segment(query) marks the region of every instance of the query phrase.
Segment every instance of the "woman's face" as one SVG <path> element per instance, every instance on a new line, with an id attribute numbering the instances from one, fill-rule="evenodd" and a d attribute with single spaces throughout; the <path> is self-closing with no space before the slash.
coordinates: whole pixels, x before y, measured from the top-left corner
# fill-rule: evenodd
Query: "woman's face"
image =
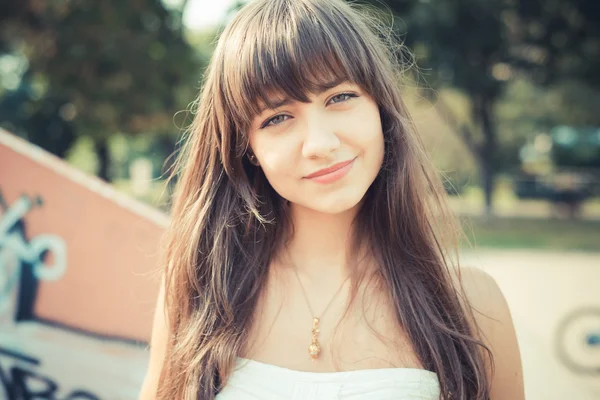
<path id="1" fill-rule="evenodd" d="M 311 95 L 308 104 L 275 96 L 273 100 L 281 101 L 279 107 L 265 110 L 254 118 L 249 134 L 250 146 L 270 184 L 279 195 L 295 205 L 326 213 L 337 213 L 350 209 L 358 204 L 377 175 L 383 162 L 384 144 L 380 115 L 376 102 L 356 84 L 345 82 L 318 94 Z M 336 171 L 315 178 L 314 173 L 321 174 L 320 170 L 333 166 Z"/>

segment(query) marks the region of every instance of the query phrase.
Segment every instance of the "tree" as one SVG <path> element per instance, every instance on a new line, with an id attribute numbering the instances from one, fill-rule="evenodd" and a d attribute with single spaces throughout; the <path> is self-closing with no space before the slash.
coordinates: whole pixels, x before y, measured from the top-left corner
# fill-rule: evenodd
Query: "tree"
<path id="1" fill-rule="evenodd" d="M 474 157 L 479 167 L 481 180 L 485 195 L 487 214 L 492 212 L 492 193 L 495 174 L 498 168 L 497 145 L 498 141 L 494 113 L 494 104 L 502 93 L 507 80 L 506 71 L 509 53 L 501 16 L 504 8 L 502 0 L 441 0 L 419 1 L 415 0 L 393 1 L 385 2 L 391 11 L 401 17 L 394 26 L 404 38 L 407 46 L 415 51 L 421 71 L 432 71 L 424 78 L 436 91 L 423 91 L 429 98 L 443 88 L 456 88 L 466 95 L 469 101 L 470 119 L 466 121 L 461 119 L 451 105 L 440 96 L 433 101 L 437 110 L 461 138 Z M 372 4 L 381 5 L 380 0 L 374 0 Z"/>
<path id="2" fill-rule="evenodd" d="M 108 139 L 114 132 L 136 133 L 173 131 L 173 114 L 185 107 L 196 91 L 201 63 L 184 38 L 180 12 L 166 9 L 160 0 L 106 1 L 78 0 L 59 2 L 25 0 L 18 2 L 9 2 L 0 6 L 0 51 L 27 59 L 28 69 L 21 82 L 21 87 L 34 87 L 29 100 L 22 102 L 35 110 L 40 108 L 52 98 L 64 108 L 60 114 L 79 135 L 88 135 L 93 138 L 100 162 L 99 177 L 110 180 L 109 165 Z M 42 133 L 27 131 L 34 142 L 43 143 Z M 8 90 L 5 95 L 12 95 Z"/>
<path id="3" fill-rule="evenodd" d="M 512 49 L 515 59 L 521 62 L 517 66 L 530 68 L 532 78 L 538 83 L 549 84 L 565 80 L 579 80 L 598 89 L 600 85 L 600 26 L 598 22 L 600 18 L 600 3 L 595 0 L 529 0 L 513 2 L 510 11 L 505 18 L 505 22 L 511 33 L 511 37 L 514 44 Z"/>
<path id="4" fill-rule="evenodd" d="M 394 26 L 404 36 L 406 45 L 414 50 L 422 70 L 432 71 L 425 78 L 434 89 L 454 88 L 465 94 L 469 100 L 470 116 L 468 120 L 461 119 L 454 108 L 440 96 L 433 101 L 437 109 L 460 137 L 477 160 L 486 201 L 486 214 L 492 214 L 492 194 L 495 176 L 506 156 L 502 154 L 496 119 L 496 103 L 505 91 L 510 79 L 523 74 L 547 84 L 569 77 L 598 81 L 599 43 L 598 26 L 594 23 L 600 16 L 599 4 L 592 0 L 567 1 L 561 0 L 540 1 L 536 0 L 372 0 L 373 5 L 379 6 L 383 4 L 400 17 Z M 587 59 L 591 55 L 597 55 L 593 61 Z M 568 44 L 578 43 L 567 50 Z M 426 96 L 435 92 L 425 91 Z"/>

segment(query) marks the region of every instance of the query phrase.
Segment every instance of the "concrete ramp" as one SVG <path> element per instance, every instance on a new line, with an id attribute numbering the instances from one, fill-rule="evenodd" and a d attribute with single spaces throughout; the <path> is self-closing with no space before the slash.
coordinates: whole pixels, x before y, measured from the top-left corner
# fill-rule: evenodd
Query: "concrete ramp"
<path id="1" fill-rule="evenodd" d="M 158 284 L 159 241 L 168 223 L 167 215 L 117 192 L 105 182 L 85 174 L 39 148 L 0 129 L 0 363 L 1 375 L 0 399 L 136 399 L 147 362 L 146 345 L 149 340 Z"/>

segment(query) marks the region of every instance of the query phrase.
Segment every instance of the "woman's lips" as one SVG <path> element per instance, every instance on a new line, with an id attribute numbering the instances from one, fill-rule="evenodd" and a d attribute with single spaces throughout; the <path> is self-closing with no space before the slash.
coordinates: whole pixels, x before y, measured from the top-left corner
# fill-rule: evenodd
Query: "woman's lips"
<path id="1" fill-rule="evenodd" d="M 335 164 L 333 166 L 318 171 L 305 177 L 309 180 L 320 183 L 330 183 L 338 180 L 344 177 L 351 169 L 356 158 L 350 160 Z"/>

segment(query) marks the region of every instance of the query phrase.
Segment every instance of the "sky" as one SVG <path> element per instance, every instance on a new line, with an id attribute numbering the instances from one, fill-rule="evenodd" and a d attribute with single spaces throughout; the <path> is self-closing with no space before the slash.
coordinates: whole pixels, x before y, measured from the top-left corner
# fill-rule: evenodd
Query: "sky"
<path id="1" fill-rule="evenodd" d="M 218 23 L 225 17 L 227 9 L 234 1 L 232 0 L 189 0 L 185 12 L 184 10 L 183 22 L 188 29 L 195 30 L 205 28 Z M 178 0 L 165 0 L 165 3 L 177 3 Z"/>

